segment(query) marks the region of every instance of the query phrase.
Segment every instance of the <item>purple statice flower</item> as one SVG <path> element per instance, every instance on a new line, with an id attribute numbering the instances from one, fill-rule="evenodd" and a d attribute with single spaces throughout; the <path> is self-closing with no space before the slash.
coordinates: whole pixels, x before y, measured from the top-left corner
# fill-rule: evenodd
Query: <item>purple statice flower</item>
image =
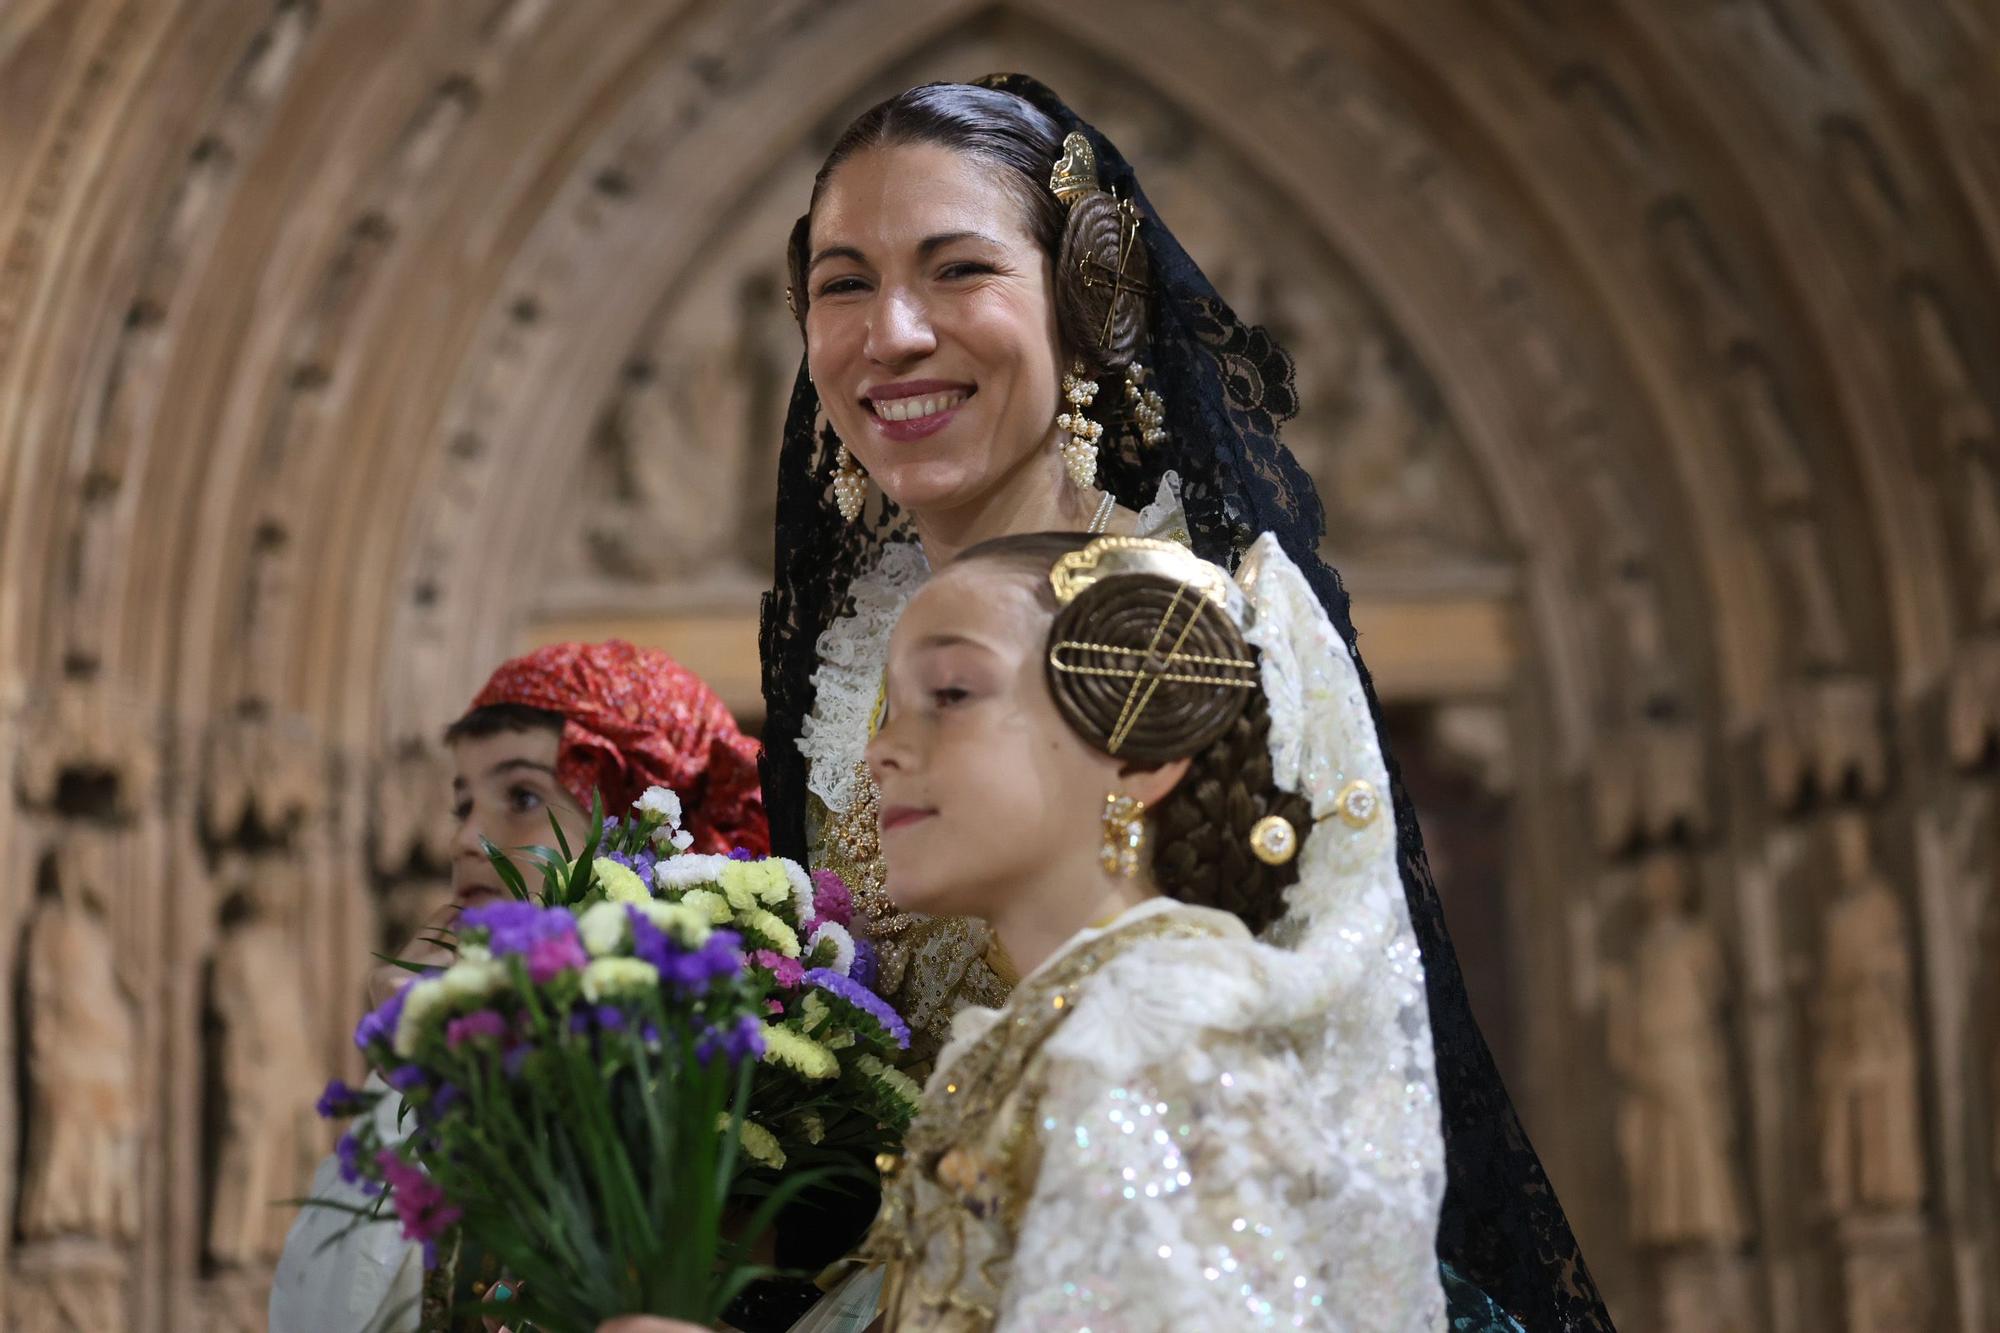
<path id="1" fill-rule="evenodd" d="M 526 963 L 530 979 L 535 985 L 544 985 L 563 972 L 580 970 L 588 964 L 589 958 L 575 933 L 572 929 L 569 933 L 545 936 L 535 939 L 526 950 Z"/>
<path id="2" fill-rule="evenodd" d="M 574 1035 L 583 1035 L 591 1031 L 592 1025 L 591 1015 L 585 1011 L 580 1009 L 571 1013 L 568 1022 L 568 1031 Z"/>
<path id="3" fill-rule="evenodd" d="M 359 1089 L 355 1089 L 339 1079 L 334 1079 L 327 1084 L 316 1105 L 316 1112 L 323 1119 L 342 1119 L 352 1117 L 367 1109 L 370 1102 L 370 1095 Z"/>
<path id="4" fill-rule="evenodd" d="M 465 1042 L 483 1038 L 501 1039 L 507 1035 L 508 1027 L 505 1018 L 493 1009 L 483 1009 L 449 1021 L 446 1027 L 446 1041 L 448 1049 L 455 1050 Z"/>
<path id="5" fill-rule="evenodd" d="M 414 1065 L 403 1065 L 390 1070 L 385 1077 L 390 1086 L 400 1093 L 407 1094 L 424 1085 L 428 1076 L 421 1067 Z"/>
<path id="6" fill-rule="evenodd" d="M 380 1006 L 363 1017 L 355 1030 L 355 1044 L 364 1051 L 374 1045 L 392 1045 L 409 987 L 405 984 Z"/>
<path id="7" fill-rule="evenodd" d="M 790 990 L 799 988 L 804 982 L 805 969 L 799 959 L 788 957 L 773 950 L 761 949 L 752 954 L 753 961 L 759 966 L 772 974 L 774 982 L 782 989 Z"/>
<path id="8" fill-rule="evenodd" d="M 392 1149 L 384 1148 L 377 1154 L 377 1164 L 392 1193 L 392 1200 L 403 1226 L 403 1240 L 424 1242 L 429 1247 L 462 1218 L 461 1210 L 449 1202 L 444 1192 L 420 1167 L 405 1161 Z M 433 1251 L 427 1248 L 426 1261 L 433 1264 Z"/>
<path id="9" fill-rule="evenodd" d="M 732 1066 L 746 1059 L 758 1058 L 763 1054 L 764 1044 L 761 1024 L 751 1015 L 741 1015 L 733 1025 L 727 1028 L 709 1026 L 698 1040 L 696 1048 L 696 1057 L 704 1065 L 718 1053 L 723 1055 Z"/>
<path id="10" fill-rule="evenodd" d="M 880 967 L 878 956 L 872 944 L 864 938 L 856 936 L 854 940 L 854 959 L 847 974 L 851 980 L 873 989 L 879 978 Z"/>
<path id="11" fill-rule="evenodd" d="M 740 861 L 751 861 L 760 859 L 748 849 L 740 847 L 735 847 L 728 854 L 729 859 Z"/>
<path id="12" fill-rule="evenodd" d="M 653 884 L 653 878 L 658 859 L 657 853 L 647 848 L 643 848 L 635 853 L 608 850 L 600 852 L 600 859 L 616 863 L 632 870 L 649 889 Z"/>
<path id="13" fill-rule="evenodd" d="M 613 1005 L 598 1005 L 593 1012 L 594 1021 L 598 1028 L 605 1031 L 620 1031 L 627 1025 L 627 1018 L 624 1012 Z"/>
<path id="14" fill-rule="evenodd" d="M 830 969 L 816 968 L 805 973 L 805 981 L 836 1001 L 872 1020 L 899 1048 L 908 1049 L 911 1037 L 908 1025 L 885 1000 L 863 985 Z"/>
<path id="15" fill-rule="evenodd" d="M 850 890 L 840 876 L 831 870 L 820 869 L 812 872 L 814 925 L 824 921 L 831 921 L 844 927 L 853 925 L 854 903 Z"/>
<path id="16" fill-rule="evenodd" d="M 503 1073 L 510 1079 L 518 1078 L 526 1061 L 535 1049 L 529 1045 L 523 1044 L 514 1046 L 505 1051 L 502 1058 Z"/>
<path id="17" fill-rule="evenodd" d="M 462 1099 L 462 1092 L 455 1084 L 444 1082 L 439 1084 L 430 1101 L 429 1112 L 433 1117 L 445 1114 L 454 1105 Z"/>
<path id="18" fill-rule="evenodd" d="M 489 933 L 488 946 L 495 957 L 528 954 L 537 941 L 575 936 L 575 921 L 568 911 L 558 908 L 545 908 L 533 902 L 517 900 L 507 900 L 465 910 L 459 917 L 460 932 L 483 928 Z"/>
<path id="19" fill-rule="evenodd" d="M 657 969 L 664 983 L 684 995 L 697 996 L 705 993 L 713 980 L 734 975 L 742 969 L 741 936 L 734 932 L 718 930 L 713 932 L 699 949 L 685 949 L 655 926 L 634 908 L 629 910 L 634 956 L 650 963 Z"/>
<path id="20" fill-rule="evenodd" d="M 340 1136 L 335 1147 L 340 1179 L 351 1185 L 360 1184 L 362 1180 L 360 1160 L 361 1147 L 358 1138 L 351 1132 Z"/>

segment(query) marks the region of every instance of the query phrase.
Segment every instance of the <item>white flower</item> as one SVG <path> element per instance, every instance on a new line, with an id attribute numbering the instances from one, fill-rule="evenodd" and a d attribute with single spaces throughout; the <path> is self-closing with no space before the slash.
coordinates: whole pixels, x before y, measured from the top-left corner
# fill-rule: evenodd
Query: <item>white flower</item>
<path id="1" fill-rule="evenodd" d="M 787 858 L 772 858 L 779 861 L 790 884 L 792 895 L 795 921 L 802 924 L 814 916 L 814 888 L 811 880 L 804 868 Z"/>
<path id="2" fill-rule="evenodd" d="M 635 907 L 653 926 L 673 936 L 682 947 L 697 948 L 706 942 L 712 930 L 708 913 L 688 904 L 652 901 Z"/>
<path id="3" fill-rule="evenodd" d="M 489 958 L 461 958 L 447 969 L 436 979 L 444 996 L 452 1002 L 484 999 L 506 984 L 509 976 L 505 965 Z"/>
<path id="4" fill-rule="evenodd" d="M 676 830 L 667 841 L 677 853 L 686 853 L 693 841 L 693 834 L 684 830 Z"/>
<path id="5" fill-rule="evenodd" d="M 395 1054 L 406 1059 L 413 1056 L 424 1030 L 450 999 L 439 977 L 418 979 L 408 985 L 392 1043 Z"/>
<path id="6" fill-rule="evenodd" d="M 581 992 L 585 1000 L 594 1004 L 610 998 L 643 993 L 658 988 L 658 971 L 652 964 L 642 959 L 619 957 L 593 959 L 584 970 L 581 982 Z"/>
<path id="7" fill-rule="evenodd" d="M 468 943 L 459 947 L 457 951 L 457 960 L 462 961 L 489 961 L 492 956 L 487 946 L 475 943 Z"/>
<path id="8" fill-rule="evenodd" d="M 625 944 L 627 929 L 627 905 L 607 901 L 595 904 L 584 911 L 578 919 L 578 934 L 587 952 L 593 957 L 603 957 L 616 954 Z"/>
<path id="9" fill-rule="evenodd" d="M 634 808 L 645 813 L 660 816 L 668 826 L 678 827 L 683 815 L 682 802 L 676 793 L 668 788 L 660 786 L 649 786 L 634 804 Z"/>
<path id="10" fill-rule="evenodd" d="M 817 959 L 822 943 L 831 942 L 833 949 L 833 961 L 824 965 L 844 976 L 849 974 L 855 958 L 856 950 L 854 941 L 850 933 L 838 923 L 829 921 L 822 923 L 812 931 L 805 953 L 807 958 Z"/>
<path id="11" fill-rule="evenodd" d="M 655 884 L 664 892 L 714 885 L 718 882 L 722 867 L 728 863 L 728 858 L 716 855 L 698 854 L 677 856 L 657 861 L 654 873 Z"/>

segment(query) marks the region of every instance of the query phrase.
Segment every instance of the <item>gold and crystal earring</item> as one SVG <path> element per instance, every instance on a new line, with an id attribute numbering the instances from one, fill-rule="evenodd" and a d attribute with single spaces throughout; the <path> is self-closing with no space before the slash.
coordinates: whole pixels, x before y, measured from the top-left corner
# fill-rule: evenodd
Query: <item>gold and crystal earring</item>
<path id="1" fill-rule="evenodd" d="M 1146 804 L 1137 798 L 1115 793 L 1107 793 L 1103 815 L 1103 841 L 1099 860 L 1107 874 L 1126 879 L 1133 878 L 1137 873 L 1146 835 L 1144 819 Z"/>
<path id="2" fill-rule="evenodd" d="M 1102 435 L 1103 425 L 1086 417 L 1084 411 L 1094 400 L 1099 387 L 1096 381 L 1085 378 L 1085 366 L 1078 358 L 1062 379 L 1061 388 L 1070 409 L 1058 415 L 1056 425 L 1070 437 L 1060 448 L 1071 481 L 1080 489 L 1089 489 L 1096 483 L 1097 441 Z"/>
<path id="3" fill-rule="evenodd" d="M 863 510 L 866 492 L 866 475 L 843 443 L 838 449 L 833 484 L 835 503 L 843 519 L 849 522 L 857 520 Z"/>

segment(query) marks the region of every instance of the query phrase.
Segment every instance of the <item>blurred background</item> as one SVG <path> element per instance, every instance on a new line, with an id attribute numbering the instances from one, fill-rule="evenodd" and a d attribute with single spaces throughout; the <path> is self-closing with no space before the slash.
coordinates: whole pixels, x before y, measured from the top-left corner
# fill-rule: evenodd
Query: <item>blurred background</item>
<path id="1" fill-rule="evenodd" d="M 1477 1009 L 1620 1326 L 1632 1330 L 1976 1330 L 2000 1327 L 2000 811 L 2000 16 L 1991 0 L 1092 0 L 771 0 L 0 0 L 0 963 L 0 1327 L 31 1333 L 261 1329 L 270 1264 L 325 1135 L 309 1111 L 320 1081 L 349 1067 L 369 950 L 400 939 L 439 893 L 446 827 L 438 735 L 501 657 L 551 639 L 619 634 L 678 653 L 756 724 L 755 612 L 770 564 L 778 426 L 801 347 L 782 300 L 782 243 L 825 148 L 852 113 L 906 85 L 1012 68 L 1042 77 L 1125 149 L 1161 212 L 1227 296 L 1297 354 L 1303 409 L 1287 438 L 1318 479 L 1368 655 L 1415 789 Z"/>

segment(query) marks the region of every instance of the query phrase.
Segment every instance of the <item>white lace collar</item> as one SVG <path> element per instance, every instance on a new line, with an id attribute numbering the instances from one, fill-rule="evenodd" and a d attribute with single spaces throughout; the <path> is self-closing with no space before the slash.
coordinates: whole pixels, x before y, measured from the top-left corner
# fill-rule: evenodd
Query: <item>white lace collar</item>
<path id="1" fill-rule="evenodd" d="M 815 645 L 819 664 L 813 678 L 814 706 L 803 722 L 797 748 L 808 764 L 808 788 L 833 812 L 845 812 L 852 802 L 856 767 L 861 762 L 870 733 L 870 722 L 878 700 L 891 631 L 909 599 L 928 581 L 931 570 L 919 544 L 908 539 L 885 542 L 872 565 L 849 584 L 855 609 L 829 626 Z M 1179 499 L 1179 478 L 1171 471 L 1164 475 L 1154 501 L 1139 513 L 1137 534 L 1185 541 L 1185 519 Z"/>

